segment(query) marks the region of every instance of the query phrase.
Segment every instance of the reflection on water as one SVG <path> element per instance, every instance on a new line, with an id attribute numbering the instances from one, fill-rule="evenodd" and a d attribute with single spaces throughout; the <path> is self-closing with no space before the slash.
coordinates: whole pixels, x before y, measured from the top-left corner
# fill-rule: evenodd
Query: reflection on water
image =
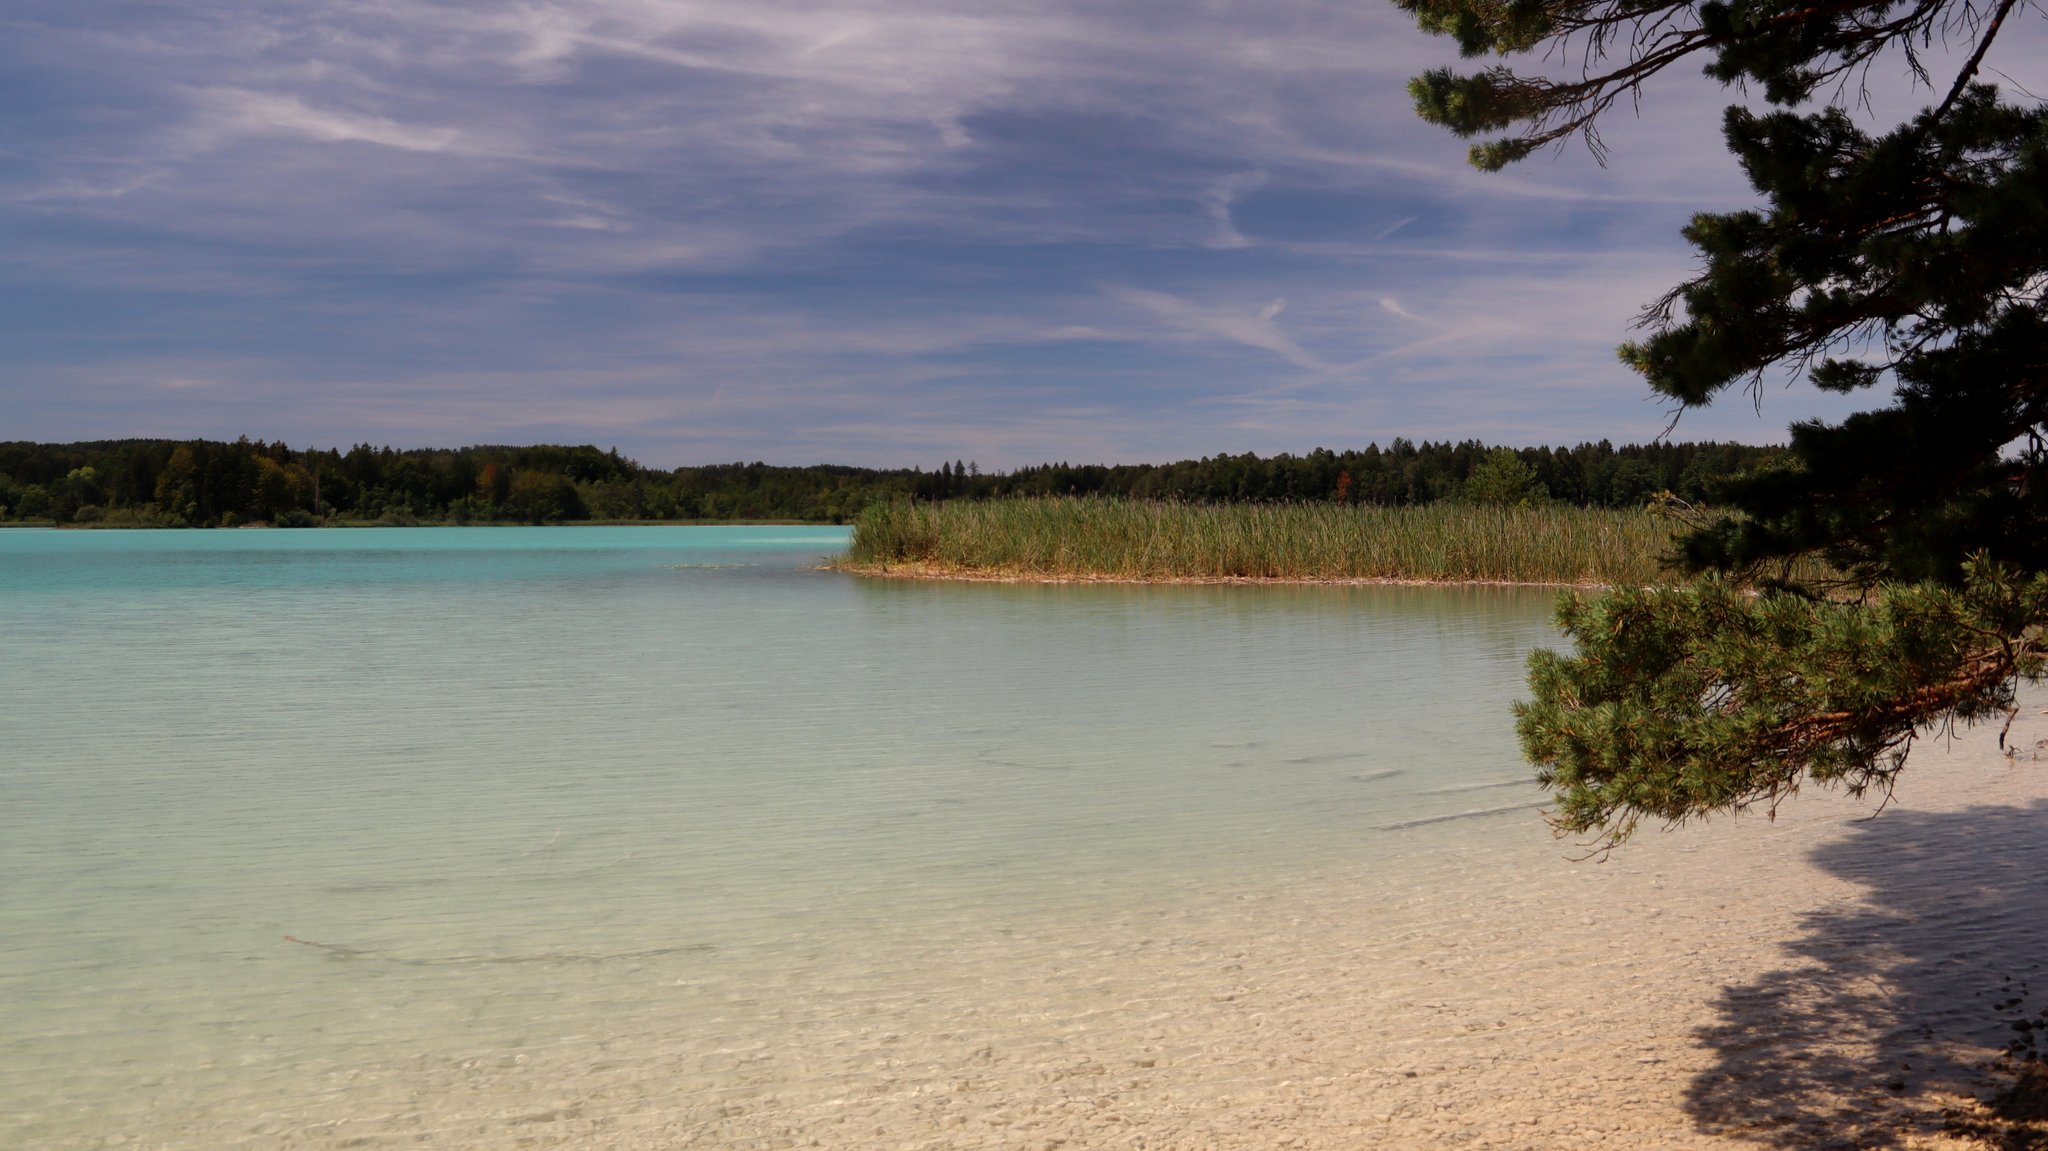
<path id="1" fill-rule="evenodd" d="M 1373 864 L 1400 891 L 1400 869 L 1500 837 L 1542 838 L 1506 716 L 1527 648 L 1547 640 L 1550 592 L 1495 589 L 950 585 L 855 580 L 814 566 L 845 539 L 839 530 L 643 528 L 0 534 L 0 772 L 8 800 L 0 809 L 0 1145 L 85 1148 L 124 1134 L 165 1146 L 268 1146 L 346 1114 L 357 1137 L 482 1130 L 546 1108 L 570 1080 L 652 1117 L 685 1081 L 714 1094 L 742 1080 L 736 1047 L 789 1042 L 831 1002 L 916 997 L 1019 930 L 1044 934 L 1332 863 Z"/>

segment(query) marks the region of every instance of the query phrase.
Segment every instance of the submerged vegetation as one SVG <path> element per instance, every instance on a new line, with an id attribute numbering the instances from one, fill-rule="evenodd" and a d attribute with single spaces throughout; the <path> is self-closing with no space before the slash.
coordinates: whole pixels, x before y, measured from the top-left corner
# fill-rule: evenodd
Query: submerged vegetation
<path id="1" fill-rule="evenodd" d="M 990 576 L 1043 579 L 1222 580 L 1236 579 L 1486 581 L 1561 584 L 1643 584 L 1655 579 L 1671 546 L 1672 522 L 1648 508 L 1618 510 L 1547 504 L 1442 503 L 1388 507 L 1317 503 L 1208 504 L 1088 497 L 913 504 L 906 501 L 872 505 L 856 521 L 846 567 L 856 571 Z"/>

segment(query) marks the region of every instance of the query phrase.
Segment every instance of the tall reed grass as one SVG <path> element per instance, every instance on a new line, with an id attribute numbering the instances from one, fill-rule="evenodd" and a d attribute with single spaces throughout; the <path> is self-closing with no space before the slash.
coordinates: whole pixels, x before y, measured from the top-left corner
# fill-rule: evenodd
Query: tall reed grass
<path id="1" fill-rule="evenodd" d="M 1056 579 L 1219 580 L 1223 579 L 1488 581 L 1549 584 L 1641 584 L 1655 581 L 1671 548 L 1672 522 L 1648 510 L 1613 510 L 1552 506 L 1504 508 L 1443 503 L 1401 507 L 1353 506 L 1326 503 L 1207 505 L 1098 498 L 1053 498 L 919 504 L 900 502 L 871 505 L 857 520 L 844 566 L 852 570 Z"/>

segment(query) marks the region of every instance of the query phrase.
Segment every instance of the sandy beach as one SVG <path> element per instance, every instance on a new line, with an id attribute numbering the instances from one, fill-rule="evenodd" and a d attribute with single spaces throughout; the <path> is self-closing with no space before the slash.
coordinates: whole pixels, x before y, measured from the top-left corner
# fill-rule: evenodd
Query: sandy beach
<path id="1" fill-rule="evenodd" d="M 500 1050 L 334 1067 L 286 1112 L 267 1099 L 197 1117 L 158 1114 L 151 1146 L 412 1146 L 1294 1149 L 1417 1148 L 1961 1148 L 1987 1145 L 1959 1133 L 1968 1124 L 2037 1146 L 1985 1103 L 2014 1080 L 2008 1049 L 2048 1030 L 2048 718 L 2035 698 L 2012 729 L 2008 758 L 1988 728 L 1925 742 L 1887 809 L 1826 794 L 1800 796 L 1779 813 L 1643 834 L 1605 862 L 1572 862 L 1569 847 L 1528 834 L 1533 812 L 1477 814 L 1498 830 L 1479 851 L 1439 849 L 1394 880 L 1362 861 L 1254 888 L 1204 878 L 1084 922 L 1059 909 L 978 922 L 828 931 L 776 960 L 731 955 L 746 981 L 723 982 L 701 965 L 682 978 L 655 962 L 612 969 L 581 993 L 565 971 L 562 994 L 622 994 L 664 1021 L 656 1034 L 606 1034 L 608 1005 L 589 1005 L 591 1032 Z"/>

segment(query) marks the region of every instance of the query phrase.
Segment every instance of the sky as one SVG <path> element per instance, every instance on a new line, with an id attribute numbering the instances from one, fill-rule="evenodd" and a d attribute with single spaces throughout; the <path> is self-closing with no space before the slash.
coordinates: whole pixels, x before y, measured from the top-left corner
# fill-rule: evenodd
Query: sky
<path id="1" fill-rule="evenodd" d="M 1465 143 L 1414 118 L 1405 81 L 1456 56 L 1384 0 L 114 0 L 11 0 L 0 13 L 0 438 L 54 441 L 141 436 L 280 439 L 297 446 L 592 442 L 660 467 L 740 460 L 902 466 L 970 458 L 986 468 L 1354 448 L 1400 436 L 1526 445 L 1654 438 L 1671 414 L 1613 355 L 1641 308 L 1695 267 L 1677 230 L 1692 213 L 1752 202 L 1717 130 L 1725 93 L 1687 69 L 1605 123 L 1606 167 L 1576 144 L 1491 175 L 1465 165 Z M 1777 442 L 1792 419 L 1843 414 L 1842 401 L 1771 380 L 1758 408 L 1740 393 L 1683 416 L 1674 438 Z"/>

